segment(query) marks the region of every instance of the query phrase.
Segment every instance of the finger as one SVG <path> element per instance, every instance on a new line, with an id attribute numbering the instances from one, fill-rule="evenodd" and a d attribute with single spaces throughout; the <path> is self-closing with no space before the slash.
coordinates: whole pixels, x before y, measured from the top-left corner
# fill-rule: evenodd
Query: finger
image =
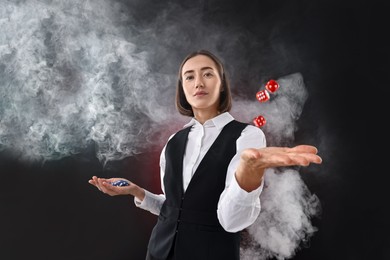
<path id="1" fill-rule="evenodd" d="M 107 182 L 107 180 L 103 178 L 98 178 L 97 181 L 98 186 L 97 184 L 97 186 L 99 190 L 105 193 L 106 193 L 107 190 L 104 188 L 104 184 L 102 183 Z"/>
<path id="2" fill-rule="evenodd" d="M 102 181 L 100 186 L 102 191 L 103 192 L 112 196 L 114 195 L 118 195 L 119 194 L 118 189 L 118 187 L 113 186 L 109 183 L 106 181 Z"/>
<path id="3" fill-rule="evenodd" d="M 103 182 L 107 182 L 108 181 L 104 178 L 96 178 L 97 186 L 97 187 L 100 191 L 104 192 L 103 185 L 104 187 Z"/>
<path id="4" fill-rule="evenodd" d="M 322 158 L 319 156 L 315 154 L 308 154 L 307 156 L 311 163 L 320 164 L 322 163 Z"/>
<path id="5" fill-rule="evenodd" d="M 313 163 L 320 164 L 322 163 L 322 159 L 319 155 L 311 153 L 300 153 L 302 154 L 297 154 L 297 155 L 305 158 L 309 163 Z"/>
<path id="6" fill-rule="evenodd" d="M 92 179 L 91 179 L 88 181 L 90 184 L 94 186 L 100 190 L 101 190 L 98 184 L 97 177 L 95 176 L 93 176 Z"/>
<path id="7" fill-rule="evenodd" d="M 113 179 L 103 179 L 99 178 L 99 186 L 101 189 L 101 190 L 106 192 L 111 191 L 115 191 L 115 188 L 117 187 L 112 186 L 112 183 L 111 185 Z"/>
<path id="8" fill-rule="evenodd" d="M 94 186 L 96 186 L 96 182 L 93 180 L 88 180 L 88 183 Z"/>
<path id="9" fill-rule="evenodd" d="M 317 154 L 318 153 L 318 149 L 314 146 L 310 145 L 299 145 L 292 148 L 290 148 L 290 152 L 305 153 Z"/>
<path id="10" fill-rule="evenodd" d="M 322 162 L 322 158 L 319 156 L 315 154 L 309 153 L 300 153 L 298 154 L 290 154 L 289 156 L 291 160 L 289 163 L 292 165 L 308 166 L 309 165 L 312 163 L 319 164 Z"/>
<path id="11" fill-rule="evenodd" d="M 246 160 L 251 160 L 259 158 L 260 154 L 260 151 L 258 149 L 250 148 L 249 149 L 245 149 L 241 154 L 241 157 Z"/>

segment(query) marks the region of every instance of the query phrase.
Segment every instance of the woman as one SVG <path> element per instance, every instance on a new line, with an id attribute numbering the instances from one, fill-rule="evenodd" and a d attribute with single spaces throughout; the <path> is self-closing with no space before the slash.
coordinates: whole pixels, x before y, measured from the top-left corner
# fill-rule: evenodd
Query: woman
<path id="1" fill-rule="evenodd" d="M 262 130 L 252 125 L 236 121 L 229 113 L 232 101 L 229 83 L 223 65 L 215 55 L 203 49 L 188 55 L 180 65 L 176 93 L 176 107 L 181 114 L 191 117 L 191 121 L 175 134 L 171 135 L 160 156 L 161 183 L 163 194 L 153 194 L 146 190 L 127 180 L 128 186 L 117 187 L 110 184 L 119 178 L 104 179 L 93 176 L 89 183 L 108 195 L 132 195 L 137 206 L 159 216 L 150 238 L 146 259 L 173 259 L 184 260 L 197 259 L 201 260 L 210 259 L 239 259 L 240 239 L 240 231 L 252 224 L 260 214 L 260 202 L 259 198 L 263 185 L 263 176 L 265 168 L 296 165 L 306 166 L 312 163 L 320 164 L 322 160 L 318 155 L 315 146 L 301 145 L 292 148 L 282 147 L 266 147 L 266 141 Z"/>

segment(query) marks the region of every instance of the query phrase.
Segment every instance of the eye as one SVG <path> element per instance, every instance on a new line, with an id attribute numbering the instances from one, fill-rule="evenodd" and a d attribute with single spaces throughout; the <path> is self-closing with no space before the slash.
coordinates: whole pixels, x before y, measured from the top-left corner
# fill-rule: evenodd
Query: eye
<path id="1" fill-rule="evenodd" d="M 185 82 L 186 81 L 189 81 L 193 79 L 195 77 L 192 75 L 188 75 L 184 77 Z"/>
<path id="2" fill-rule="evenodd" d="M 204 77 L 209 78 L 213 76 L 214 74 L 211 72 L 205 72 L 204 75 Z"/>

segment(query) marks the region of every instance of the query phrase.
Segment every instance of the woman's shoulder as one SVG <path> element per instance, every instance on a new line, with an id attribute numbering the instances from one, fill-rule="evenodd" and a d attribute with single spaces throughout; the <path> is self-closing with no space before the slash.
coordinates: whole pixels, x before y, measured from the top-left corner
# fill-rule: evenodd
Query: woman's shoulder
<path id="1" fill-rule="evenodd" d="M 258 136 L 265 137 L 265 135 L 262 129 L 258 127 L 248 123 L 246 127 L 244 129 L 242 133 L 247 136 L 253 136 L 260 137 Z"/>

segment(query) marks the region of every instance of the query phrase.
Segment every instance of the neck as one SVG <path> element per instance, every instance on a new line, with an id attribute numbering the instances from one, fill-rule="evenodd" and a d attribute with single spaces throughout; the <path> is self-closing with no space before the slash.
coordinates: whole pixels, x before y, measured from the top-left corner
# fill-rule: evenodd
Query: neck
<path id="1" fill-rule="evenodd" d="M 206 121 L 215 117 L 221 113 L 218 111 L 214 111 L 214 110 L 212 111 L 194 111 L 194 116 L 197 121 L 203 125 Z"/>

